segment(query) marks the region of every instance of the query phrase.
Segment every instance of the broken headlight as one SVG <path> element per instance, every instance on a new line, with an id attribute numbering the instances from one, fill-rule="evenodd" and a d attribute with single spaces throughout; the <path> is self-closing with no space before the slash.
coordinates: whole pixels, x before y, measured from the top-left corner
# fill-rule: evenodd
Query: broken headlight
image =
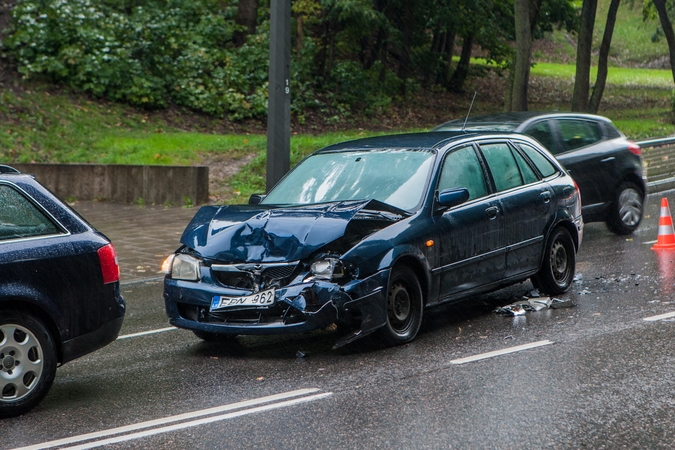
<path id="1" fill-rule="evenodd" d="M 176 254 L 170 262 L 170 273 L 171 278 L 180 280 L 195 281 L 199 280 L 200 272 L 200 264 L 199 260 L 191 256 L 184 254 Z"/>
<path id="2" fill-rule="evenodd" d="M 312 263 L 310 268 L 313 275 L 316 279 L 328 280 L 339 279 L 345 276 L 345 268 L 341 261 L 336 258 L 328 257 L 316 261 Z"/>

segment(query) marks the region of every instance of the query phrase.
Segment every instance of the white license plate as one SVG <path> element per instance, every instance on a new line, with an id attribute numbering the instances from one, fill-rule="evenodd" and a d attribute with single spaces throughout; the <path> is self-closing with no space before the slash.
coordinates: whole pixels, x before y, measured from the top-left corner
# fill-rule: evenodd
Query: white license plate
<path id="1" fill-rule="evenodd" d="M 274 304 L 275 300 L 275 289 L 274 288 L 259 292 L 246 296 L 235 297 L 223 296 L 219 296 L 217 295 L 213 297 L 210 310 L 213 311 L 230 307 L 245 306 L 268 306 Z"/>

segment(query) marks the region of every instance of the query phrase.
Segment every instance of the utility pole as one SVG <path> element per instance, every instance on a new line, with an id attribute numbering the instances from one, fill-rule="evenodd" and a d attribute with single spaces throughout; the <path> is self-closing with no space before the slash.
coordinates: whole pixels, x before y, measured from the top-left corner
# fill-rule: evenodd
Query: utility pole
<path id="1" fill-rule="evenodd" d="M 270 48 L 269 71 L 269 88 L 267 134 L 266 190 L 268 191 L 290 170 L 290 69 L 291 47 L 291 0 L 271 0 Z"/>

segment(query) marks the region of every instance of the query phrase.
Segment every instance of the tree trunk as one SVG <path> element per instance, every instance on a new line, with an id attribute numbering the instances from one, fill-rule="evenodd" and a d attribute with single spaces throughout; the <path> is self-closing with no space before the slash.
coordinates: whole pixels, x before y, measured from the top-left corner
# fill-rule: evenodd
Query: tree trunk
<path id="1" fill-rule="evenodd" d="M 448 32 L 448 37 L 445 43 L 445 60 L 447 63 L 444 68 L 446 70 L 441 74 L 443 82 L 442 83 L 446 88 L 450 89 L 450 80 L 452 77 L 452 58 L 455 52 L 455 32 Z"/>
<path id="2" fill-rule="evenodd" d="M 514 0 L 515 27 L 516 31 L 516 54 L 514 64 L 512 69 L 513 75 L 512 87 L 510 93 L 510 101 L 507 106 L 507 110 L 512 111 L 527 111 L 528 107 L 527 96 L 527 92 L 529 80 L 532 36 L 531 27 L 531 7 L 530 0 Z"/>
<path id="3" fill-rule="evenodd" d="M 653 3 L 657 10 L 660 19 L 661 25 L 667 41 L 669 49 L 670 64 L 673 77 L 674 82 L 675 80 L 675 33 L 671 21 L 669 19 L 665 0 L 653 0 Z"/>
<path id="4" fill-rule="evenodd" d="M 464 37 L 463 42 L 460 60 L 449 82 L 449 89 L 454 92 L 462 92 L 463 90 L 464 83 L 468 74 L 468 70 L 469 68 L 473 42 L 473 34 L 469 34 L 468 36 Z"/>
<path id="5" fill-rule="evenodd" d="M 612 0 L 609 7 L 603 39 L 600 47 L 598 65 L 598 70 L 596 80 L 589 103 L 589 111 L 593 113 L 597 113 L 599 109 L 599 105 L 605 88 L 608 69 L 608 57 L 619 4 L 621 0 Z"/>
<path id="6" fill-rule="evenodd" d="M 233 42 L 236 48 L 242 46 L 246 41 L 248 35 L 255 33 L 257 21 L 258 5 L 258 0 L 239 0 L 235 22 L 237 26 L 233 35 Z"/>
<path id="7" fill-rule="evenodd" d="M 582 8 L 580 29 L 578 37 L 577 49 L 576 68 L 574 91 L 572 101 L 572 111 L 578 111 L 585 112 L 589 110 L 589 93 L 593 29 L 597 7 L 597 0 L 584 0 Z"/>

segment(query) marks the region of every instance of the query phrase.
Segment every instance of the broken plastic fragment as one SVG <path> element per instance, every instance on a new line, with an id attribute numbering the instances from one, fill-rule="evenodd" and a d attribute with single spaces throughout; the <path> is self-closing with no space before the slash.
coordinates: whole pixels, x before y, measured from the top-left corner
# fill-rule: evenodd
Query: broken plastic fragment
<path id="1" fill-rule="evenodd" d="M 550 308 L 555 309 L 567 308 L 575 306 L 575 304 L 570 300 L 563 300 L 555 298 L 554 298 L 551 303 Z"/>

